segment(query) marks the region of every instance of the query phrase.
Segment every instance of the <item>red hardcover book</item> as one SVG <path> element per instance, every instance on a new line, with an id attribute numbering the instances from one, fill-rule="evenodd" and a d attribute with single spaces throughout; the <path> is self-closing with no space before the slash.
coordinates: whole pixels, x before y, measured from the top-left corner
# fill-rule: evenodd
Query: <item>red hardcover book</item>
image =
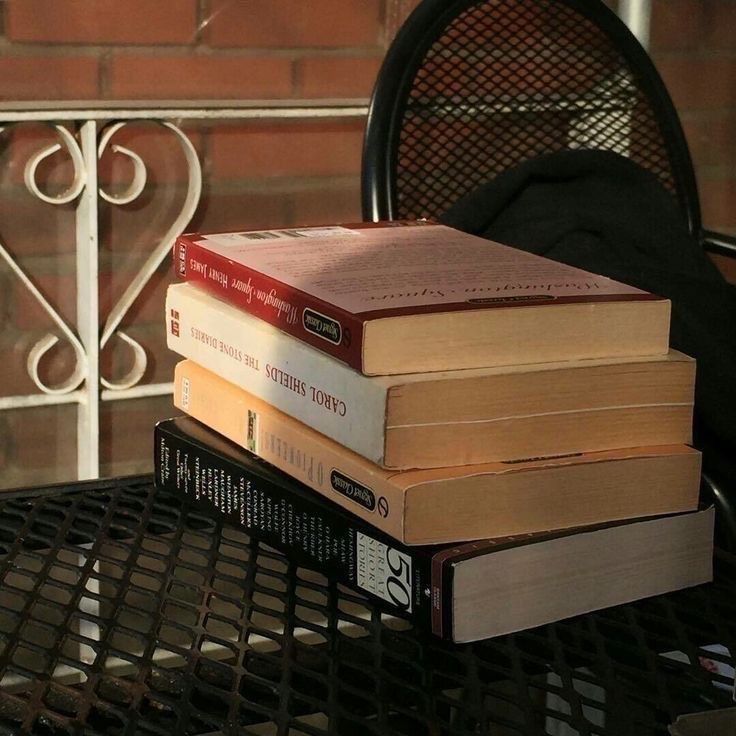
<path id="1" fill-rule="evenodd" d="M 660 355 L 668 350 L 670 304 L 666 299 L 582 270 L 439 225 L 420 221 L 209 234 L 192 233 L 180 236 L 173 250 L 178 275 L 366 374 L 382 375 L 619 356 Z"/>

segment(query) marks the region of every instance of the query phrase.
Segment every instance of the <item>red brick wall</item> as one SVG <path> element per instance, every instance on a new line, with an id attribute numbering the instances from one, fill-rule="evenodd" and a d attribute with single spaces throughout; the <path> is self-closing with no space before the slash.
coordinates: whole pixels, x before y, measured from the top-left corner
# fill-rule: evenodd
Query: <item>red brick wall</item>
<path id="1" fill-rule="evenodd" d="M 60 99 L 282 99 L 368 98 L 387 42 L 413 0 L 201 0 L 0 0 L 0 100 Z M 203 229 L 245 228 L 360 219 L 358 179 L 363 120 L 324 120 L 186 125 L 186 131 L 204 163 L 204 193 L 192 226 Z M 73 206 L 52 207 L 32 198 L 23 185 L 23 169 L 30 154 L 56 140 L 42 125 L 27 125 L 3 134 L 8 144 L 0 147 L 0 234 L 4 242 L 67 321 L 76 320 Z M 144 194 L 130 206 L 100 205 L 100 304 L 104 314 L 111 309 L 147 253 L 174 220 L 186 194 L 186 166 L 172 134 L 146 123 L 127 126 L 113 141 L 137 151 L 148 165 L 149 183 Z M 0 487 L 74 477 L 76 458 L 74 406 L 0 412 Z M 0 397 L 37 391 L 24 367 L 29 349 L 53 324 L 20 283 L 0 264 L 0 349 L 7 358 L 0 365 Z M 110 475 L 149 468 L 152 422 L 173 413 L 169 398 L 104 403 L 101 418 L 102 473 Z M 150 359 L 144 382 L 171 381 L 175 356 L 164 347 L 162 305 L 169 274 L 165 263 L 124 322 L 123 329 L 144 346 Z M 132 170 L 129 162 L 108 152 L 101 164 L 101 183 L 112 192 L 125 187 Z M 47 356 L 40 371 L 49 383 L 58 383 L 70 375 L 74 353 L 64 345 Z M 102 355 L 102 372 L 109 377 L 122 377 L 130 367 L 131 354 L 119 340 L 113 340 Z M 48 191 L 59 191 L 69 182 L 71 168 L 61 155 L 41 166 L 40 177 Z"/>
<path id="2" fill-rule="evenodd" d="M 736 3 L 732 0 L 653 0 L 653 13 L 651 29 L 651 53 L 679 111 L 696 167 L 705 225 L 711 228 L 736 233 Z"/>
<path id="3" fill-rule="evenodd" d="M 415 0 L 7 0 L 0 0 L 0 100 L 64 99 L 229 98 L 236 99 L 367 98 L 387 43 Z M 358 175 L 363 122 L 357 119 L 184 126 L 205 164 L 204 195 L 192 225 L 201 229 L 226 229 L 359 219 Z M 654 0 L 652 52 L 680 110 L 695 158 L 707 226 L 736 232 L 736 8 L 734 0 Z M 51 207 L 34 200 L 23 187 L 23 167 L 30 153 L 55 139 L 43 126 L 25 126 L 2 136 L 13 144 L 0 147 L 0 236 L 68 321 L 75 321 L 74 274 L 74 208 Z M 149 167 L 149 186 L 136 203 L 122 207 L 101 204 L 101 305 L 110 310 L 146 254 L 175 217 L 185 195 L 186 169 L 173 137 L 151 124 L 131 125 L 114 139 L 140 153 Z M 73 477 L 75 470 L 74 407 L 0 412 L 0 487 Z M 24 369 L 28 349 L 52 324 L 4 266 L 0 268 L 0 397 L 35 391 Z M 108 403 L 103 406 L 101 437 L 103 474 L 139 471 L 149 466 L 151 424 L 172 412 L 168 398 Z M 146 347 L 150 361 L 144 381 L 169 381 L 175 358 L 163 348 L 162 301 L 169 275 L 165 264 L 124 323 L 124 330 Z M 131 168 L 124 158 L 107 154 L 102 163 L 101 180 L 109 190 L 125 187 Z M 129 368 L 130 354 L 115 340 L 102 355 L 105 376 L 122 376 Z M 62 347 L 47 358 L 42 371 L 51 383 L 69 375 L 72 352 Z M 57 156 L 39 171 L 46 187 L 59 190 L 68 181 L 69 167 Z"/>

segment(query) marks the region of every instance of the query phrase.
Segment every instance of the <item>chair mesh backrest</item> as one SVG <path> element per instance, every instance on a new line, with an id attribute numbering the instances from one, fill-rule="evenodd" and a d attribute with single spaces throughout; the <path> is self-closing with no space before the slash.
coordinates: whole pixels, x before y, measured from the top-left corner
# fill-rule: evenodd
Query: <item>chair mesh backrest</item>
<path id="1" fill-rule="evenodd" d="M 546 152 L 585 147 L 609 149 L 627 156 L 657 175 L 666 187 L 679 196 L 663 133 L 648 101 L 626 59 L 599 27 L 567 4 L 548 0 L 485 0 L 471 5 L 451 21 L 429 49 L 414 77 L 401 124 L 396 163 L 397 218 L 431 217 L 439 215 L 464 194 L 519 162 Z"/>

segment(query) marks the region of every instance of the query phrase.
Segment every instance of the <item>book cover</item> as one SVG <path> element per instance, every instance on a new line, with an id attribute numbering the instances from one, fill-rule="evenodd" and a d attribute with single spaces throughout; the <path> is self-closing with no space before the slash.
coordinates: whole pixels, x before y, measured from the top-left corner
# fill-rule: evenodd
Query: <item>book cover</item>
<path id="1" fill-rule="evenodd" d="M 175 369 L 174 406 L 406 545 L 448 543 L 590 524 L 619 519 L 691 510 L 697 507 L 700 475 L 700 452 L 684 445 L 635 447 L 591 453 L 575 453 L 554 457 L 398 472 L 381 468 L 191 361 L 181 361 Z M 448 498 L 453 512 L 448 514 Z"/>
<path id="2" fill-rule="evenodd" d="M 683 355 L 565 362 L 393 376 L 365 376 L 295 338 L 217 298 L 192 283 L 170 285 L 167 295 L 167 346 L 377 464 L 397 469 L 456 465 L 633 446 L 690 442 L 695 362 Z"/>
<path id="3" fill-rule="evenodd" d="M 388 606 L 393 612 L 409 616 L 420 624 L 430 625 L 430 552 L 425 548 L 399 545 L 381 532 L 275 470 L 259 459 L 241 450 L 191 418 L 182 417 L 160 422 L 156 425 L 154 441 L 154 471 L 157 486 L 183 495 L 197 507 L 207 512 L 220 511 L 230 523 L 241 528 L 254 538 L 288 554 L 291 559 L 331 577 Z"/>
<path id="4" fill-rule="evenodd" d="M 510 632 L 709 580 L 712 576 L 713 509 L 649 519 L 451 545 L 410 548 L 396 543 L 378 530 L 322 498 L 188 417 L 162 421 L 156 426 L 154 460 L 157 487 L 181 494 L 198 509 L 218 513 L 253 537 L 286 554 L 294 563 L 312 568 L 384 605 L 388 611 L 408 617 L 439 636 L 463 642 Z"/>
<path id="5" fill-rule="evenodd" d="M 180 236 L 173 250 L 176 273 L 364 373 L 381 374 L 473 367 L 524 362 L 562 359 L 574 349 L 577 357 L 666 352 L 670 303 L 643 291 L 594 274 L 443 226 L 425 222 L 399 222 L 342 226 L 209 234 L 191 233 Z M 550 307 L 573 307 L 544 324 L 533 308 L 545 307 L 545 320 Z M 522 329 L 536 342 L 529 351 L 512 341 Z M 655 302 L 632 311 L 615 303 Z M 498 311 L 511 312 L 499 320 Z"/>

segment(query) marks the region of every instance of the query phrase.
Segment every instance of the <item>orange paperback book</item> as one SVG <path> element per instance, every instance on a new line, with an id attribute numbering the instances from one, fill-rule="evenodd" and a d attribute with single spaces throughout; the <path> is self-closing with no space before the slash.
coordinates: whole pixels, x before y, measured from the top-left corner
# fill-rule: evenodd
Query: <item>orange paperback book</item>
<path id="1" fill-rule="evenodd" d="M 383 469 L 189 360 L 176 367 L 174 401 L 179 409 L 406 545 L 431 544 L 513 535 L 691 510 L 697 508 L 700 471 L 700 453 L 685 445 L 642 447 L 514 462 L 502 462 L 399 472 Z"/>

